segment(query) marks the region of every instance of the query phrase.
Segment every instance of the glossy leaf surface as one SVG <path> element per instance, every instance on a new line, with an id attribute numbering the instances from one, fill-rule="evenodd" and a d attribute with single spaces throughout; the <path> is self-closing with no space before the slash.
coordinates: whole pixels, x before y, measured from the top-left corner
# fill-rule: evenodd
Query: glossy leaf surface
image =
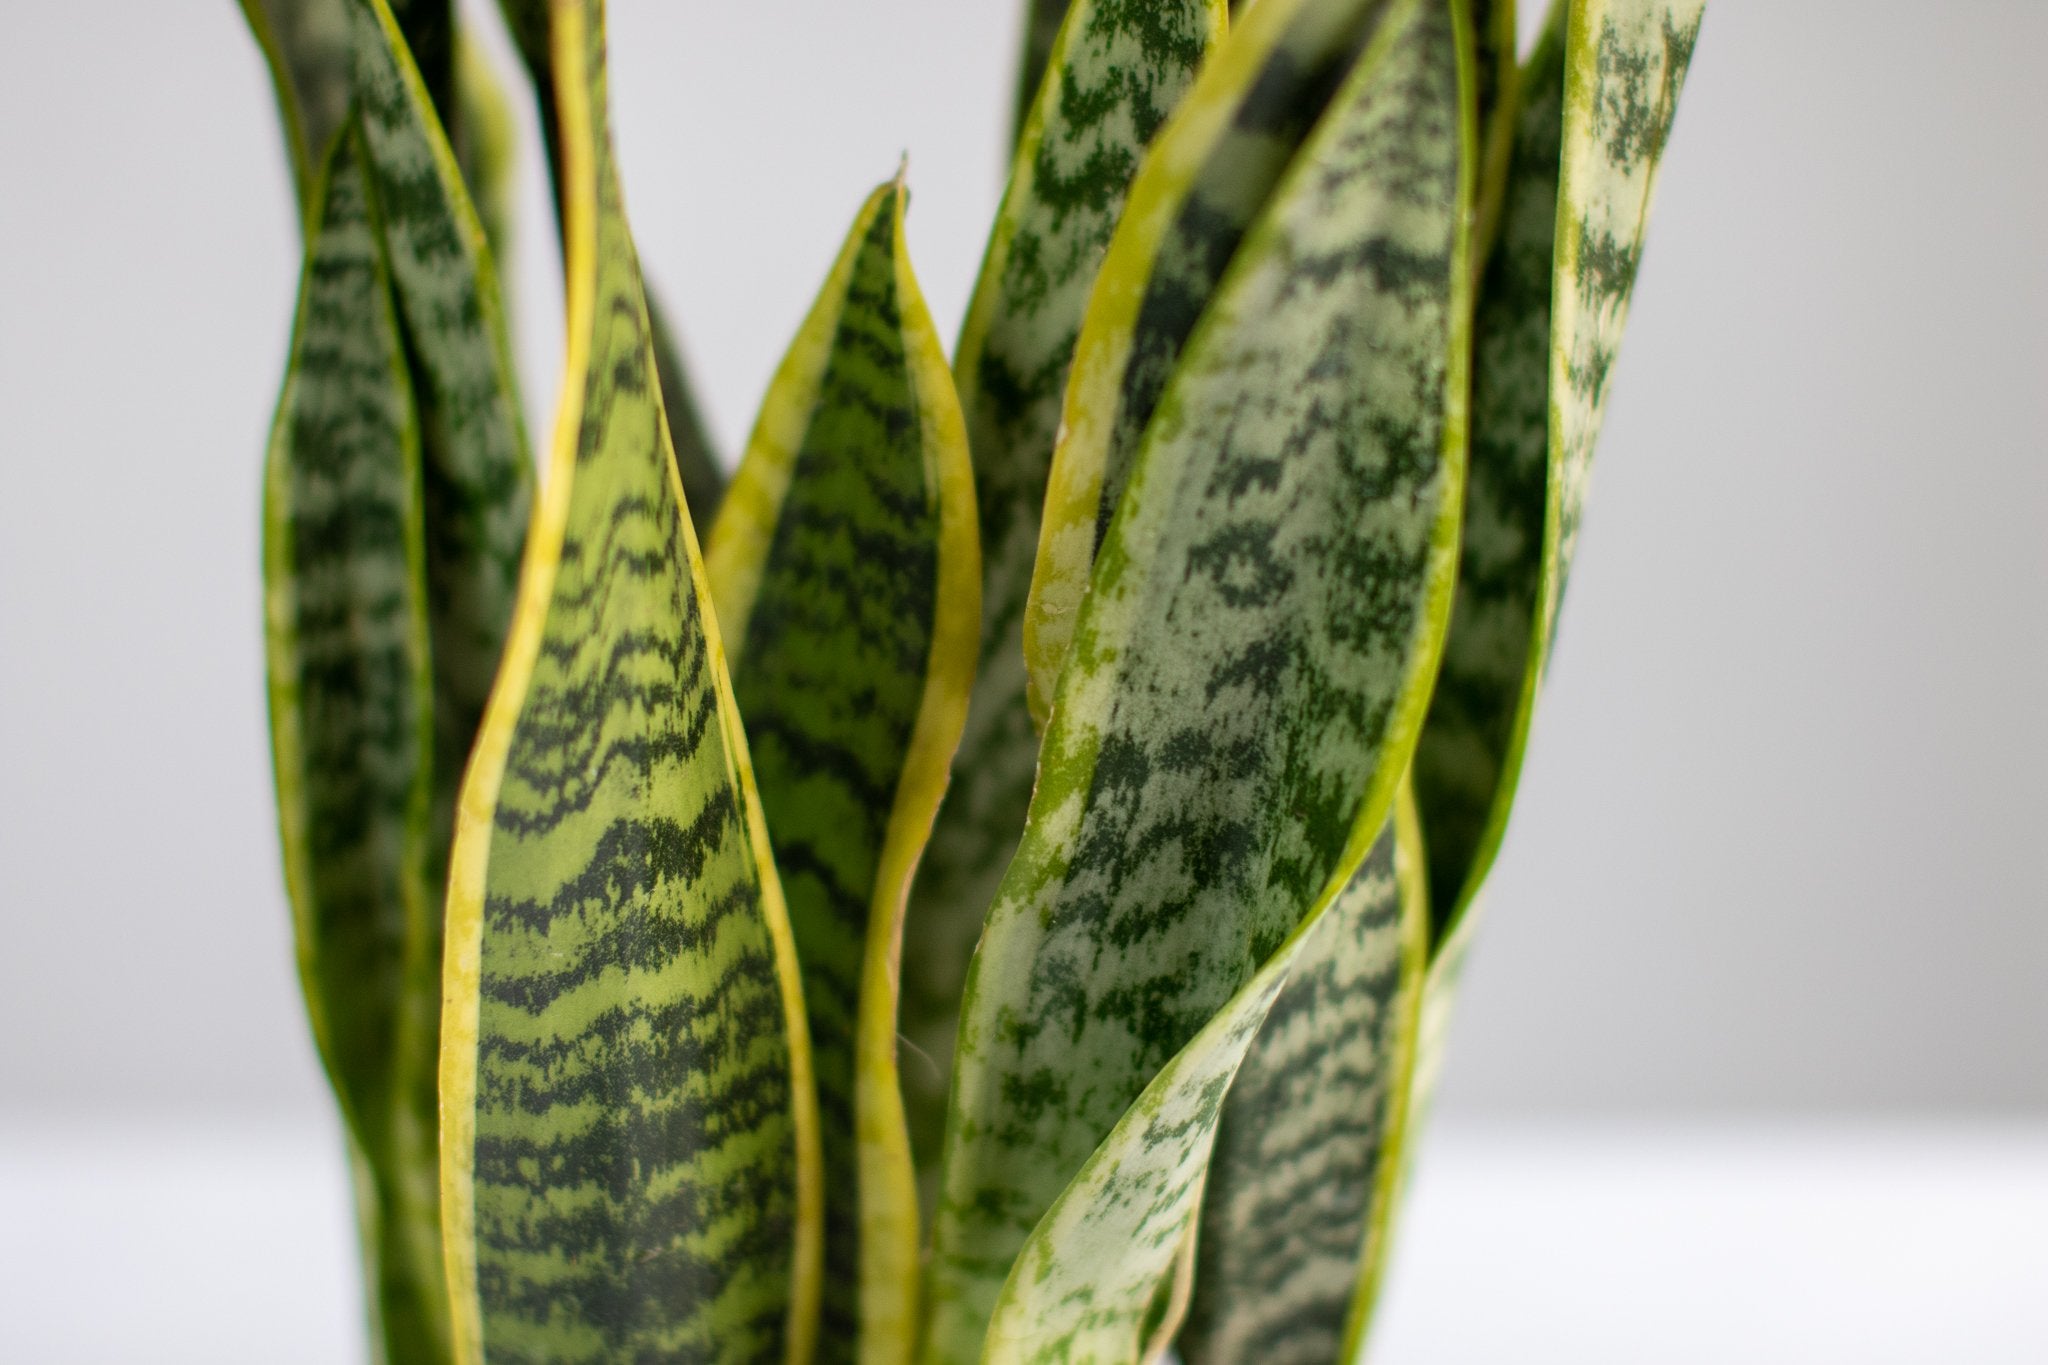
<path id="1" fill-rule="evenodd" d="M 1237 247 L 1379 20 L 1386 0 L 1262 0 L 1233 32 L 1147 158 L 1091 293 L 1061 414 L 1060 438 L 1047 485 L 1022 629 L 1031 715 L 1042 725 L 1100 544 L 1127 479 L 1139 443 L 1186 343 Z"/>
<path id="2" fill-rule="evenodd" d="M 1471 174 L 1449 10 L 1407 0 L 1361 58 L 1238 254 L 1161 401 L 1099 559 L 1053 710 L 1029 821 L 972 967 L 955 1072 L 927 1311 L 926 1356 L 938 1362 L 974 1358 L 1004 1279 L 1033 1229 L 1136 1098 L 1355 870 L 1387 815 L 1414 742 L 1449 607 L 1463 456 L 1468 297 L 1464 229 Z"/>
<path id="3" fill-rule="evenodd" d="M 914 1050 L 903 1070 L 914 1141 L 927 1171 L 935 1165 L 965 969 L 1001 875 L 1018 844 L 1039 746 L 1024 704 L 1021 621 L 1068 365 L 1088 292 L 1144 148 L 1180 98 L 1223 27 L 1221 0 L 1078 0 L 1061 34 L 1025 130 L 956 355 L 956 369 L 974 457 L 983 571 L 981 646 L 974 693 L 952 785 L 915 887 L 905 938 L 903 1031 Z"/>
<path id="4" fill-rule="evenodd" d="M 963 421 L 942 346 L 912 274 L 902 227 L 907 193 L 899 182 L 879 188 L 858 214 L 841 256 L 775 379 L 707 551 L 707 567 L 719 619 L 732 642 L 733 678 L 793 927 L 816 1063 L 826 1176 L 824 1288 L 820 1360 L 908 1361 L 918 1270 L 918 1210 L 897 1069 L 897 970 L 909 876 L 929 834 L 965 715 L 977 641 L 979 576 L 972 478 Z"/>
<path id="5" fill-rule="evenodd" d="M 808 1359 L 815 1327 L 820 1193 L 815 1104 L 793 946 L 663 416 L 635 251 L 623 215 L 606 120 L 602 5 L 562 2 L 552 10 L 562 166 L 569 344 L 560 407 L 505 662 L 466 785 L 451 880 L 442 1063 L 444 1208 L 459 1360 L 598 1362 L 639 1359 Z"/>

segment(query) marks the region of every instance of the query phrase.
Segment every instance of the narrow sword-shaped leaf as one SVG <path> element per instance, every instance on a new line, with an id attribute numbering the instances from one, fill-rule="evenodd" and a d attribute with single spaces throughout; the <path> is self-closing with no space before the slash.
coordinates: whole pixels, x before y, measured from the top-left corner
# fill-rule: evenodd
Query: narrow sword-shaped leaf
<path id="1" fill-rule="evenodd" d="M 1075 352 L 1035 547 L 1022 630 L 1031 716 L 1042 725 L 1099 547 L 1137 449 L 1179 355 L 1238 245 L 1379 20 L 1386 0 L 1274 0 L 1258 5 L 1216 56 L 1147 157 L 1095 284 Z"/>
<path id="2" fill-rule="evenodd" d="M 1227 1099 L 1245 1085 L 1245 1057 L 1254 1046 L 1284 1048 L 1301 1028 L 1320 1030 L 1315 1006 L 1337 1006 L 1324 992 L 1362 986 L 1379 994 L 1395 1074 L 1379 1078 L 1378 1095 L 1353 1100 L 1397 1106 L 1406 1092 L 1405 1067 L 1427 954 L 1427 927 L 1411 802 L 1401 800 L 1388 830 L 1349 876 L 1328 889 L 1286 944 L 1152 1081 L 1033 1233 L 1004 1287 L 983 1360 L 1118 1365 L 1153 1358 L 1147 1347 L 1178 1324 L 1175 1312 L 1158 1313 L 1155 1288 L 1181 1258 L 1199 1204 L 1217 1208 L 1213 1182 L 1247 1157 L 1242 1128 L 1215 1151 Z M 1252 1265 L 1232 1262 L 1230 1291 L 1271 1296 L 1237 1305 L 1252 1321 L 1192 1321 L 1180 1344 L 1202 1353 L 1189 1358 L 1256 1362 L 1333 1361 L 1346 1324 L 1350 1283 L 1329 1296 L 1309 1296 L 1283 1275 L 1262 1283 Z M 1373 1171 L 1360 1182 L 1348 1172 L 1325 1171 L 1343 1190 L 1335 1196 L 1312 1176 L 1298 1184 L 1294 1220 L 1362 1241 L 1376 1229 L 1392 1196 Z M 1334 956 L 1373 962 L 1370 984 L 1328 971 Z M 1205 1247 L 1195 1246 L 1196 1295 L 1217 1288 Z M 1326 1121 L 1343 1124 L 1339 1095 L 1325 1095 L 1320 1109 Z M 1205 1334 L 1218 1326 L 1258 1332 L 1246 1343 Z M 1262 1159 L 1299 1162 L 1300 1152 L 1269 1145 Z M 1272 1250 L 1285 1263 L 1295 1248 L 1281 1244 Z M 1306 1104 L 1293 1096 L 1295 1117 L 1306 1118 Z M 1317 1135 L 1297 1127 L 1291 1136 L 1313 1140 Z M 1320 1314 L 1334 1305 L 1334 1325 Z M 1331 953 L 1337 941 L 1356 949 Z"/>
<path id="3" fill-rule="evenodd" d="M 1490 864 L 1504 827 L 1526 736 L 1541 650 L 1536 637 L 1545 561 L 1556 552 L 1546 545 L 1549 469 L 1546 428 L 1552 279 L 1563 93 L 1563 4 L 1555 7 L 1521 80 L 1521 100 L 1499 238 L 1480 284 L 1474 323 L 1473 431 L 1459 581 L 1443 665 L 1416 757 L 1415 782 L 1428 836 L 1433 900 L 1440 931 L 1459 915 Z"/>
<path id="4" fill-rule="evenodd" d="M 283 858 L 303 990 L 318 1050 L 339 1099 L 354 1153 L 366 1277 L 380 1358 L 402 1365 L 445 1360 L 448 1330 L 438 1225 L 434 1100 L 416 1082 L 438 1017 L 439 895 L 431 837 L 432 705 L 418 424 L 360 135 L 345 123 L 315 181 L 308 247 L 289 365 L 265 465 L 264 562 L 270 717 Z"/>
<path id="5" fill-rule="evenodd" d="M 820 1360 L 907 1363 L 913 1342 L 919 1253 L 917 1200 L 896 1060 L 898 959 L 909 880 L 932 825 L 966 712 L 977 641 L 980 584 L 972 477 L 963 420 L 943 348 L 912 273 L 902 226 L 907 195 L 900 181 L 880 187 L 863 206 L 824 288 L 776 376 L 708 547 L 706 564 L 720 624 L 734 642 L 733 679 L 791 920 L 813 1041 L 825 1167 L 825 1258 Z"/>
<path id="6" fill-rule="evenodd" d="M 238 0 L 270 68 L 284 131 L 287 152 L 304 213 L 310 206 L 307 201 L 321 157 L 339 131 L 353 98 L 354 52 L 348 0 Z M 457 45 L 450 0 L 390 0 L 398 24 L 439 117 L 456 141 L 461 141 L 457 79 Z"/>
<path id="7" fill-rule="evenodd" d="M 1023 0 L 1023 31 L 1020 43 L 1011 128 L 1011 140 L 1013 147 L 1021 141 L 1048 65 L 1056 37 L 1069 8 L 1069 0 Z"/>
<path id="8" fill-rule="evenodd" d="M 315 193 L 319 168 L 347 116 L 352 96 L 353 58 L 347 0 L 239 0 L 244 16 L 263 54 L 272 80 L 303 225 L 310 231 L 320 206 Z"/>
<path id="9" fill-rule="evenodd" d="M 1362 860 L 1409 759 L 1448 612 L 1462 471 L 1469 293 L 1465 257 L 1471 169 L 1451 19 L 1442 6 L 1406 0 L 1366 52 L 1233 262 L 1164 395 L 1106 539 L 1052 714 L 1029 821 L 969 975 L 928 1287 L 924 1352 L 932 1362 L 973 1358 L 1011 1262 L 1045 1211 L 1155 1074 L 1245 985 L 1316 904 Z"/>
<path id="10" fill-rule="evenodd" d="M 660 303 L 649 290 L 647 297 L 664 405 L 693 527 L 709 531 L 727 482 L 696 401 L 681 347 Z M 500 0 L 500 8 L 533 83 L 556 202 L 558 226 L 561 221 L 561 172 L 557 133 L 555 78 L 548 32 L 549 0 Z"/>
<path id="11" fill-rule="evenodd" d="M 1648 214 L 1655 173 L 1700 22 L 1700 3 L 1596 3 L 1557 4 L 1525 72 L 1500 240 L 1481 288 L 1475 329 L 1473 465 L 1460 582 L 1442 677 L 1417 757 L 1417 786 L 1430 848 L 1433 910 L 1440 940 L 1460 920 L 1482 886 L 1505 833 L 1538 690 L 1575 541 L 1584 489 Z"/>
<path id="12" fill-rule="evenodd" d="M 363 129 L 383 214 L 385 236 L 422 415 L 428 589 L 434 672 L 436 881 L 452 831 L 456 791 L 483 713 L 511 615 L 534 478 L 495 267 L 454 156 L 386 0 L 349 0 Z"/>
<path id="13" fill-rule="evenodd" d="M 966 967 L 1004 868 L 1014 853 L 1030 795 L 1039 744 L 1025 709 L 1020 630 L 1062 392 L 1088 292 L 1144 148 L 1186 90 L 1224 23 L 1220 0 L 1078 0 L 1061 30 L 1025 129 L 956 354 L 956 369 L 974 457 L 983 572 L 981 644 L 975 690 L 953 782 L 913 891 L 906 933 L 902 1028 L 913 1050 L 903 1075 L 915 1150 L 929 1181 L 935 1168 L 944 1118 L 945 1090 Z"/>
<path id="14" fill-rule="evenodd" d="M 1381 1262 L 1379 1255 L 1396 1188 L 1428 952 L 1426 878 L 1411 796 L 1404 795 L 1397 818 L 1381 835 L 1360 871 L 1331 905 L 1324 925 L 1302 941 L 1286 984 L 1236 1075 L 1223 1109 L 1204 1191 L 1191 1311 L 1177 1345 L 1187 1365 L 1330 1365 L 1357 1359 Z"/>
<path id="15" fill-rule="evenodd" d="M 607 128 L 601 5 L 561 2 L 553 12 L 566 228 L 568 351 L 549 469 L 523 566 L 517 616 L 465 787 L 451 879 L 442 1059 L 444 1216 L 458 1361 L 809 1360 L 816 1321 L 820 1187 L 815 1104 L 795 955 L 694 536 L 686 516 L 663 415 L 635 253 L 625 222 Z"/>

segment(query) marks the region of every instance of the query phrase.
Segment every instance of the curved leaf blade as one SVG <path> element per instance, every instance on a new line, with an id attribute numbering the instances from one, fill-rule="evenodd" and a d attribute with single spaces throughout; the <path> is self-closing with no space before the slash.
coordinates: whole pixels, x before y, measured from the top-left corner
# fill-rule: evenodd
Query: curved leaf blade
<path id="1" fill-rule="evenodd" d="M 552 13 L 559 84 L 570 344 L 547 482 L 538 506 L 505 663 L 466 782 L 451 878 L 442 1061 L 444 1214 L 459 1360 L 590 1362 L 691 1355 L 808 1360 L 815 1328 L 820 1194 L 815 1104 L 793 946 L 661 408 L 636 257 L 622 210 L 606 122 L 602 5 L 562 3 Z"/>
<path id="2" fill-rule="evenodd" d="M 1204 1190 L 1190 1313 L 1177 1345 L 1188 1365 L 1251 1361 L 1321 1365 L 1356 1359 L 1370 1312 L 1397 1185 L 1428 956 L 1426 878 L 1411 794 L 1404 792 L 1393 821 L 1326 913 L 1326 923 L 1303 938 L 1284 986 L 1240 1066 L 1222 1111 Z"/>
<path id="3" fill-rule="evenodd" d="M 418 424 L 361 136 L 344 123 L 313 185 L 308 247 L 290 359 L 264 470 L 264 562 L 269 708 L 282 849 L 303 991 L 318 1050 L 340 1103 L 357 1163 L 359 1211 L 376 1340 L 395 1363 L 445 1359 L 448 1330 L 439 1231 L 432 1041 L 438 1017 L 439 907 L 430 819 L 433 789 L 430 655 Z"/>
<path id="4" fill-rule="evenodd" d="M 1262 0 L 1221 48 L 1146 157 L 1087 304 L 1061 413 L 1060 436 L 1047 481 L 1022 626 L 1030 716 L 1042 726 L 1104 533 L 1124 488 L 1135 452 L 1188 339 L 1243 237 L 1381 18 L 1386 0 Z"/>
<path id="5" fill-rule="evenodd" d="M 1556 6 L 1524 72 L 1500 239 L 1481 289 L 1475 338 L 1473 467 L 1460 584 L 1442 678 L 1417 758 L 1416 782 L 1429 841 L 1436 936 L 1446 939 L 1477 896 L 1505 835 L 1538 690 L 1575 544 L 1587 480 L 1663 149 L 1700 23 L 1700 0 L 1582 0 Z"/>
<path id="6" fill-rule="evenodd" d="M 813 1044 L 823 1138 L 826 1201 L 821 1360 L 907 1361 L 912 1347 L 919 1255 L 918 1206 L 897 1068 L 897 972 L 910 874 L 931 828 L 967 709 L 977 640 L 979 573 L 972 477 L 965 428 L 943 349 L 912 273 L 903 228 L 907 195 L 900 180 L 877 189 L 857 216 L 842 254 L 776 377 L 706 553 L 719 622 L 734 642 L 733 681 L 789 910 Z"/>
<path id="7" fill-rule="evenodd" d="M 1403 1100 L 1428 942 L 1412 804 L 1404 799 L 1368 857 L 1318 903 L 1283 947 L 1153 1080 L 1035 1230 L 1003 1290 L 983 1359 L 991 1361 L 1134 1362 L 1173 1321 L 1153 1321 L 1156 1288 L 1173 1270 L 1201 1205 L 1203 1241 L 1195 1248 L 1194 1317 L 1179 1340 L 1184 1359 L 1272 1362 L 1349 1360 L 1336 1349 L 1362 1334 L 1354 1325 L 1352 1272 L 1360 1244 L 1377 1234 L 1391 1200 L 1390 1164 L 1363 1171 L 1319 1169 L 1293 1142 L 1317 1142 L 1358 1125 L 1347 1094 L 1280 1094 L 1245 1075 L 1245 1068 L 1274 1064 L 1298 1093 L 1331 1078 L 1318 1064 L 1332 1038 L 1327 1015 L 1334 1010 L 1385 1043 L 1388 1055 L 1369 1059 L 1378 1089 L 1373 1117 L 1392 1117 Z M 1235 1214 L 1265 1222 L 1279 1210 L 1234 1198 L 1240 1162 L 1276 1160 L 1298 1175 L 1286 1213 L 1297 1235 L 1258 1245 L 1277 1259 L 1261 1267 L 1247 1238 L 1234 1239 L 1220 1268 L 1209 1234 Z M 1363 984 L 1372 992 L 1378 1010 L 1370 1022 L 1330 992 Z M 1302 1257 L 1302 1240 L 1347 1238 L 1349 1257 Z M 1283 1103 L 1280 1125 L 1237 1100 L 1250 1079 L 1256 1095 Z M 1252 1296 L 1229 1301 L 1231 1316 L 1216 1321 L 1217 1293 Z M 1303 1283 L 1304 1271 L 1338 1271 L 1335 1283 Z M 1257 1139 L 1244 1122 L 1267 1130 Z"/>
<path id="8" fill-rule="evenodd" d="M 971 1359 L 1014 1259 L 1047 1209 L 1147 1084 L 1253 977 L 1333 884 L 1342 886 L 1386 816 L 1415 741 L 1449 606 L 1462 469 L 1469 302 L 1464 225 L 1472 175 L 1450 16 L 1441 5 L 1405 0 L 1357 66 L 1229 269 L 1161 402 L 1101 554 L 1053 711 L 1029 821 L 969 975 L 927 1296 L 926 1359 Z"/>
<path id="9" fill-rule="evenodd" d="M 916 1054 L 904 1069 L 906 1097 L 919 1163 L 929 1175 L 936 1163 L 944 1119 L 945 1093 L 967 964 L 1028 808 L 1039 744 L 1024 705 L 1021 621 L 1068 365 L 1090 287 L 1144 148 L 1185 91 L 1224 25 L 1221 0 L 1078 0 L 1061 30 L 1024 131 L 957 352 L 955 368 L 974 458 L 983 571 L 981 640 L 975 690 L 952 784 L 914 887 L 906 934 L 902 1028 Z"/>
<path id="10" fill-rule="evenodd" d="M 1536 635 L 1545 565 L 1556 553 L 1546 542 L 1549 475 L 1547 425 L 1553 267 L 1563 88 L 1563 12 L 1559 4 L 1520 79 L 1521 97 L 1498 240 L 1479 288 L 1474 327 L 1473 430 L 1459 581 L 1443 665 L 1415 761 L 1415 785 L 1428 836 L 1432 897 L 1440 935 L 1469 903 L 1492 860 L 1504 830 L 1531 713 L 1540 649 Z"/>
<path id="11" fill-rule="evenodd" d="M 664 404 L 692 525 L 709 531 L 727 483 L 695 398 L 683 352 L 664 308 L 643 281 L 654 332 L 654 344 Z M 548 36 L 549 0 L 500 0 L 500 9 L 533 83 L 555 198 L 559 226 L 561 214 L 561 174 L 554 64 Z"/>
<path id="12" fill-rule="evenodd" d="M 428 596 L 433 643 L 437 850 L 445 850 L 452 835 L 456 793 L 491 687 L 510 621 L 532 493 L 533 474 L 495 266 L 453 153 L 386 0 L 349 0 L 363 133 L 384 215 L 384 233 L 422 415 Z"/>

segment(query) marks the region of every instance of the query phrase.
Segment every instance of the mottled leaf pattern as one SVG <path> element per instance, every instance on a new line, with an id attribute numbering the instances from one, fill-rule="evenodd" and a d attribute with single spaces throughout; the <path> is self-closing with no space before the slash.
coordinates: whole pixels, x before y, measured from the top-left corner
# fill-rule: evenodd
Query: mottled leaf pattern
<path id="1" fill-rule="evenodd" d="M 602 5 L 562 2 L 552 12 L 563 171 L 569 344 L 559 414 L 503 669 L 465 786 L 451 879 L 442 1065 L 444 1209 L 459 1361 L 512 1362 L 809 1358 L 815 1325 L 820 1197 L 815 1102 L 792 943 L 663 417 L 636 257 L 622 211 L 606 119 Z"/>
<path id="2" fill-rule="evenodd" d="M 825 1261 L 820 1360 L 909 1361 L 920 1250 L 916 1193 L 897 1072 L 897 967 L 909 878 L 931 828 L 967 707 L 977 640 L 979 575 L 972 480 L 965 429 L 944 351 L 911 271 L 902 225 L 907 194 L 899 182 L 881 187 L 864 205 L 822 293 L 778 372 L 708 548 L 707 567 L 719 620 L 733 642 L 733 678 L 793 928 L 816 1062 L 825 1172 Z"/>
<path id="3" fill-rule="evenodd" d="M 1656 175 L 1701 23 L 1704 0 L 1572 0 L 1567 33 L 1564 126 L 1553 298 L 1550 431 L 1557 565 L 1545 584 L 1543 611 L 1546 639 L 1551 631 L 1574 552 L 1586 485 L 1655 189 Z"/>
<path id="4" fill-rule="evenodd" d="M 357 68 L 356 85 L 422 417 L 428 598 L 433 641 L 435 756 L 434 847 L 445 851 L 452 830 L 455 793 L 483 712 L 511 616 L 533 478 L 495 268 L 454 158 L 385 0 L 350 0 Z"/>
<path id="5" fill-rule="evenodd" d="M 981 648 L 974 695 L 953 781 L 912 895 L 904 959 L 903 1030 L 914 1051 L 905 1059 L 904 1078 L 914 1144 L 927 1172 L 936 1160 L 965 969 L 1000 877 L 1018 843 L 1039 746 L 1024 705 L 1021 621 L 1067 369 L 1088 292 L 1143 149 L 1178 101 L 1224 23 L 1220 0 L 1078 0 L 1060 38 L 1024 133 L 955 359 L 974 458 L 983 571 Z"/>
<path id="6" fill-rule="evenodd" d="M 1275 0 L 1258 6 L 1220 51 L 1146 160 L 1089 299 L 1062 413 L 1061 436 L 1049 476 L 1022 632 L 1031 715 L 1042 724 L 1100 542 L 1124 486 L 1137 445 L 1203 309 L 1242 238 L 1378 21 L 1386 0 Z"/>
<path id="7" fill-rule="evenodd" d="M 270 713 L 281 836 L 302 983 L 316 1043 L 341 1105 L 354 1152 L 373 1328 L 382 1358 L 407 1364 L 445 1359 L 448 1319 L 441 1274 L 432 1058 L 439 1003 L 440 899 L 429 822 L 433 786 L 429 647 L 418 426 L 361 138 L 344 124 L 324 173 L 316 172 L 308 249 L 288 370 L 266 461 L 264 559 Z"/>
<path id="8" fill-rule="evenodd" d="M 1464 228 L 1471 176 L 1448 7 L 1401 0 L 1245 241 L 1164 394 L 1105 542 L 1059 686 L 1023 843 L 1005 878 L 968 980 L 928 1289 L 926 1356 L 936 1362 L 972 1358 L 1011 1264 L 1034 1226 L 1147 1084 L 1251 979 L 1317 903 L 1357 867 L 1388 811 L 1414 742 L 1449 607 L 1463 456 L 1468 289 Z"/>
<path id="9" fill-rule="evenodd" d="M 1428 950 L 1425 878 L 1412 799 L 1404 799 L 1366 861 L 1299 948 L 1286 983 L 1240 1067 L 1225 1103 L 1205 1185 L 1192 1302 L 1178 1348 L 1187 1365 L 1325 1365 L 1357 1359 L 1372 1301 L 1398 1177 Z"/>
<path id="10" fill-rule="evenodd" d="M 1393 1190 L 1378 1172 L 1335 1168 L 1317 1150 L 1291 1145 L 1358 1131 L 1356 1108 L 1385 1115 L 1405 1096 L 1405 1061 L 1396 1055 L 1393 1077 L 1353 1077 L 1327 1063 L 1326 1043 L 1384 1036 L 1401 1055 L 1410 1041 L 1428 942 L 1411 802 L 1397 804 L 1398 840 L 1390 827 L 1347 880 L 1321 898 L 1289 941 L 1150 1084 L 1033 1233 L 1006 1285 L 990 1329 L 987 1361 L 1134 1362 L 1142 1345 L 1178 1325 L 1178 1312 L 1161 1309 L 1156 1287 L 1170 1282 L 1198 1206 L 1206 1205 L 1202 1243 L 1195 1246 L 1195 1311 L 1179 1343 L 1187 1360 L 1332 1362 L 1345 1330 L 1359 1246 L 1382 1219 Z M 1285 1209 L 1249 1206 L 1214 1187 L 1246 1159 L 1271 1163 L 1295 1175 L 1288 1189 L 1264 1186 L 1274 1199 L 1292 1196 Z M 1292 1231 L 1255 1244 L 1240 1236 L 1218 1267 L 1208 1234 L 1231 1214 L 1265 1228 L 1283 1211 Z M 1366 1080 L 1367 1088 L 1312 1096 L 1265 1087 L 1243 1068 L 1282 1061 L 1297 1093 L 1321 1083 Z M 1330 993 L 1360 987 L 1373 993 L 1380 1010 L 1369 1020 Z M 1282 1108 L 1270 1117 L 1249 1109 L 1237 1097 L 1247 1084 Z M 1313 1243 L 1348 1237 L 1348 1254 L 1338 1263 L 1312 1254 Z M 1245 1119 L 1276 1119 L 1256 1152 Z M 1336 1284 L 1303 1283 L 1310 1266 L 1336 1271 Z M 1219 1321 L 1213 1314 L 1221 1291 L 1236 1313 Z M 1330 1013 L 1342 1011 L 1352 1030 L 1332 1030 Z M 1261 1250 L 1272 1259 L 1260 1265 L 1247 1259 Z"/>

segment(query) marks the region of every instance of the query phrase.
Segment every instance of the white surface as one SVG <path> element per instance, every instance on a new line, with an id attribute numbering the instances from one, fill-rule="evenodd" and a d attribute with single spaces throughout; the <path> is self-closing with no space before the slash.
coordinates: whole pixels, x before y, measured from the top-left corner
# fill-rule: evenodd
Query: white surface
<path id="1" fill-rule="evenodd" d="M 1372 1365 L 2043 1365 L 2048 1345 L 2048 1128 L 1832 1129 L 1446 1129 L 1425 1147 L 1376 1335 Z M 356 1365 L 362 1358 L 346 1187 L 333 1134 L 318 1128 L 110 1130 L 18 1127 L 0 1133 L 0 1358 L 44 1365 Z"/>

